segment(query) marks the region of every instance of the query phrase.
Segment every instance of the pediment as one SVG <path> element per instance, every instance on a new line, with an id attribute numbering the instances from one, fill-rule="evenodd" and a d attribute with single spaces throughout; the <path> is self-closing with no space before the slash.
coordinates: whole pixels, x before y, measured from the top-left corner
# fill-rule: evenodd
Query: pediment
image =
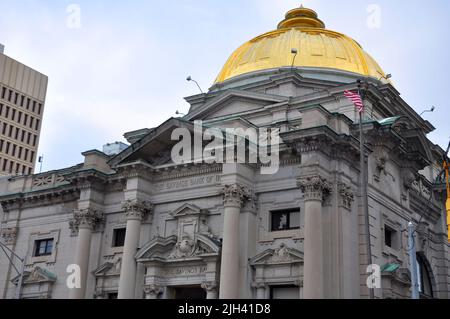
<path id="1" fill-rule="evenodd" d="M 107 276 L 120 275 L 121 261 L 120 257 L 116 262 L 107 262 L 103 264 L 91 273 L 96 277 L 102 277 Z"/>
<path id="2" fill-rule="evenodd" d="M 209 212 L 207 210 L 203 209 L 191 204 L 184 204 L 184 205 L 174 211 L 170 214 L 172 218 L 177 219 L 183 217 L 190 216 L 194 216 L 205 215 Z"/>
<path id="3" fill-rule="evenodd" d="M 30 271 L 25 271 L 24 274 L 23 284 L 32 284 L 49 283 L 53 283 L 57 281 L 57 276 L 48 270 L 44 268 L 37 266 Z M 19 276 L 17 276 L 11 281 L 15 284 L 17 284 L 19 280 Z"/>
<path id="4" fill-rule="evenodd" d="M 215 237 L 196 233 L 195 238 L 186 238 L 188 237 L 178 238 L 177 236 L 173 236 L 166 238 L 157 237 L 140 249 L 136 256 L 137 262 L 147 262 L 151 261 L 168 262 L 174 262 L 189 259 L 199 259 L 212 256 L 219 256 L 220 250 L 220 243 Z"/>
<path id="5" fill-rule="evenodd" d="M 278 96 L 240 90 L 227 90 L 187 116 L 189 120 L 209 119 L 240 114 L 246 112 L 250 112 L 264 107 L 270 105 L 288 101 L 287 97 Z"/>
<path id="6" fill-rule="evenodd" d="M 281 244 L 277 249 L 269 249 L 259 254 L 251 259 L 250 263 L 252 266 L 277 264 L 294 263 L 303 263 L 304 260 L 303 253 L 295 249 L 287 247 L 285 244 Z"/>
<path id="7" fill-rule="evenodd" d="M 109 161 L 110 167 L 115 167 L 121 164 L 143 161 L 147 162 L 151 166 L 158 166 L 171 163 L 171 155 L 172 147 L 179 141 L 172 141 L 171 137 L 174 130 L 178 128 L 183 128 L 193 132 L 194 130 L 194 123 L 175 118 L 171 118 L 160 126 L 152 130 L 146 135 L 134 143 L 121 153 L 117 155 Z"/>

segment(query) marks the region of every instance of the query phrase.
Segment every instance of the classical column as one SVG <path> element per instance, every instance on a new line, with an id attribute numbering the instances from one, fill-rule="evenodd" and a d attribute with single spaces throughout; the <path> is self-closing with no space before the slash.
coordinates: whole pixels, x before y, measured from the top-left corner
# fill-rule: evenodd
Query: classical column
<path id="1" fill-rule="evenodd" d="M 218 296 L 217 291 L 217 283 L 215 282 L 203 282 L 201 286 L 207 293 L 207 299 L 217 299 Z"/>
<path id="2" fill-rule="evenodd" d="M 220 285 L 220 299 L 238 299 L 239 275 L 239 226 L 240 210 L 244 202 L 248 197 L 248 192 L 245 187 L 237 184 L 224 186 L 224 219 L 223 232 L 222 255 L 221 262 Z"/>
<path id="3" fill-rule="evenodd" d="M 137 266 L 135 256 L 138 248 L 142 221 L 147 213 L 151 210 L 151 206 L 148 202 L 136 200 L 128 200 L 123 203 L 123 208 L 126 213 L 126 217 L 127 221 L 125 241 L 121 265 L 121 269 L 119 283 L 118 299 L 134 299 L 135 295 L 136 274 Z"/>
<path id="4" fill-rule="evenodd" d="M 322 217 L 322 204 L 325 196 L 331 192 L 331 188 L 324 178 L 317 176 L 306 178 L 298 180 L 298 184 L 304 194 L 305 212 L 305 221 L 304 260 L 304 299 L 324 299 L 324 271 Z"/>
<path id="5" fill-rule="evenodd" d="M 256 290 L 256 299 L 261 300 L 266 299 L 266 291 L 268 287 L 266 283 L 262 282 L 256 282 L 258 283 L 254 283 L 253 286 Z"/>
<path id="6" fill-rule="evenodd" d="M 148 285 L 144 287 L 145 299 L 154 300 L 154 299 L 158 299 L 159 295 L 163 294 L 164 288 L 156 285 Z"/>
<path id="7" fill-rule="evenodd" d="M 80 288 L 70 289 L 69 295 L 69 299 L 84 299 L 86 294 L 87 278 L 89 270 L 89 260 L 91 240 L 92 233 L 97 222 L 101 221 L 103 217 L 101 213 L 95 210 L 87 208 L 87 209 L 74 211 L 74 219 L 69 223 L 74 233 L 78 232 L 78 236 L 74 263 L 80 267 Z"/>

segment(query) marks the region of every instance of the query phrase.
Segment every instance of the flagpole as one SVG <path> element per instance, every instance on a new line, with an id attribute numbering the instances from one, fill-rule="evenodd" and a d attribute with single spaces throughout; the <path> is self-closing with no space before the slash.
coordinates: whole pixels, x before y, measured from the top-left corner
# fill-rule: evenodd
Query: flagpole
<path id="1" fill-rule="evenodd" d="M 362 111 L 358 111 L 359 115 L 360 147 L 360 190 L 363 209 L 365 219 L 366 233 L 366 240 L 367 260 L 368 266 L 372 265 L 371 239 L 370 230 L 370 221 L 368 205 L 368 185 L 364 146 L 365 144 L 363 129 L 363 117 L 365 110 L 364 103 L 364 99 L 362 95 L 360 90 L 358 88 L 358 93 L 361 97 L 363 105 Z M 374 290 L 369 288 L 370 299 L 374 299 Z"/>

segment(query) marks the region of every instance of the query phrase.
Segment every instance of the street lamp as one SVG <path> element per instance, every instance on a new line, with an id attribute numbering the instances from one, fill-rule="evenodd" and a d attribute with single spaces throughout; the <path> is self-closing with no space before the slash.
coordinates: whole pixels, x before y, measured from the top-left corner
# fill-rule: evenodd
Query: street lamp
<path id="1" fill-rule="evenodd" d="M 425 113 L 430 112 L 431 113 L 435 111 L 435 106 L 432 106 L 431 109 L 423 111 L 420 115 L 421 116 Z"/>
<path id="2" fill-rule="evenodd" d="M 292 48 L 291 51 L 292 54 L 294 55 L 293 58 L 291 66 L 291 71 L 293 71 L 294 63 L 295 65 L 295 60 L 298 54 L 298 50 L 296 48 Z"/>
<path id="3" fill-rule="evenodd" d="M 199 83 L 190 76 L 189 76 L 185 79 L 189 82 L 194 82 L 197 86 L 202 94 L 204 93 L 199 84 Z"/>

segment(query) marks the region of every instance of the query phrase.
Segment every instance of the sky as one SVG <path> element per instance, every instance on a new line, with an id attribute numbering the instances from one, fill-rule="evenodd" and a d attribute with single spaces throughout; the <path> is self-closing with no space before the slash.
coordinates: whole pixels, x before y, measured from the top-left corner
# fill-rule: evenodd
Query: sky
<path id="1" fill-rule="evenodd" d="M 316 10 L 329 29 L 343 33 L 357 40 L 377 61 L 386 72 L 393 75 L 392 80 L 404 99 L 419 113 L 435 105 L 436 112 L 423 114 L 437 129 L 428 138 L 445 148 L 450 138 L 450 106 L 446 104 L 448 100 L 450 65 L 450 0 L 419 1 L 415 0 L 342 0 L 338 1 L 314 0 L 295 1 L 287 0 L 187 0 L 155 1 L 131 0 L 127 1 L 85 0 L 0 0 L 0 43 L 5 44 L 5 54 L 47 75 L 49 82 L 39 153 L 44 156 L 43 170 L 47 171 L 75 165 L 83 161 L 82 152 L 93 149 L 101 149 L 104 144 L 124 140 L 123 133 L 139 129 L 155 127 L 174 115 L 177 110 L 185 114 L 189 108 L 183 97 L 199 93 L 196 85 L 185 80 L 189 74 L 206 90 L 211 86 L 230 54 L 242 44 L 256 36 L 275 29 L 288 10 L 303 5 Z"/>

